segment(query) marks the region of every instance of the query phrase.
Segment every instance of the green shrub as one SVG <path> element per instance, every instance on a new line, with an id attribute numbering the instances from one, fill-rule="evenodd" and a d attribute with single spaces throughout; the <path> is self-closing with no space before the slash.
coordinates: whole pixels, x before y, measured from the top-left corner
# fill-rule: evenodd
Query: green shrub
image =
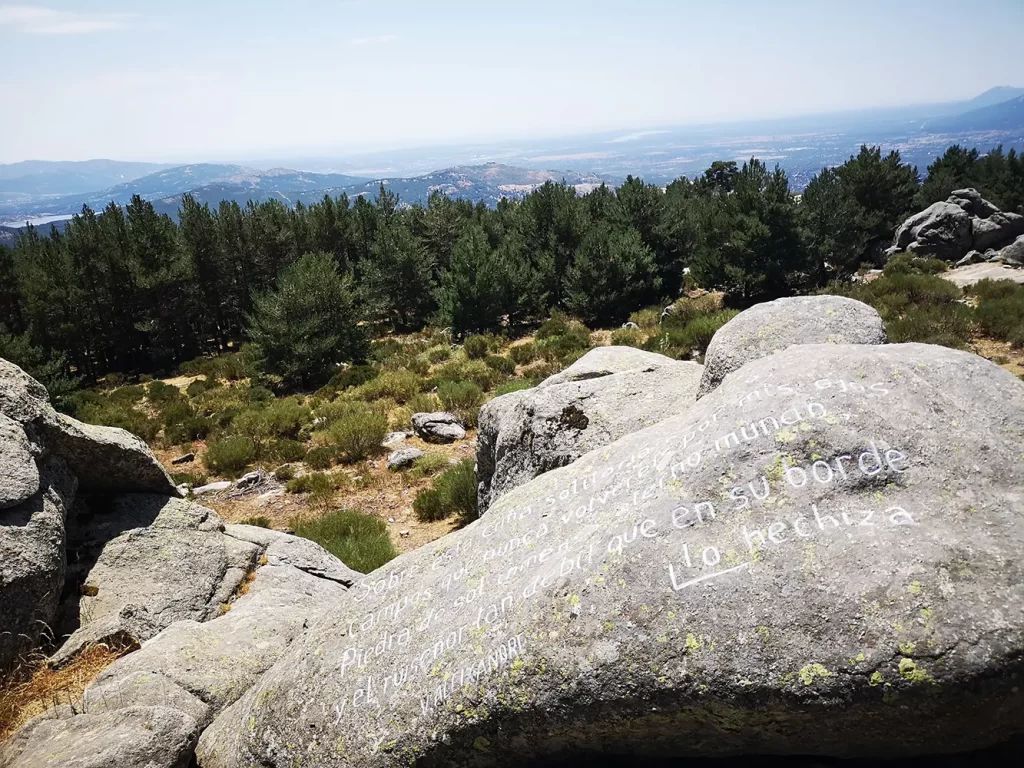
<path id="1" fill-rule="evenodd" d="M 342 451 L 349 462 L 356 462 L 383 451 L 382 443 L 388 431 L 388 421 L 386 416 L 370 411 L 364 412 L 354 411 L 335 422 L 330 428 L 329 433 L 333 442 Z"/>
<path id="2" fill-rule="evenodd" d="M 567 357 L 588 350 L 591 346 L 590 332 L 581 324 L 575 323 L 577 327 L 568 329 L 563 335 L 547 336 L 537 342 L 537 348 L 539 355 L 549 360 L 563 360 Z"/>
<path id="3" fill-rule="evenodd" d="M 314 520 L 298 519 L 292 521 L 291 526 L 297 535 L 318 543 L 352 569 L 367 574 L 396 557 L 397 553 L 388 535 L 387 526 L 381 519 L 352 510 L 341 509 Z"/>
<path id="4" fill-rule="evenodd" d="M 438 396 L 444 408 L 450 411 L 456 411 L 478 407 L 484 402 L 484 395 L 479 385 L 471 381 L 443 381 L 438 384 Z"/>
<path id="5" fill-rule="evenodd" d="M 429 372 L 431 365 L 430 361 L 424 356 L 418 355 L 410 358 L 406 366 L 408 370 L 420 376 L 425 376 Z"/>
<path id="6" fill-rule="evenodd" d="M 112 391 L 106 395 L 107 401 L 128 405 L 139 402 L 145 395 L 146 391 L 144 387 L 140 385 L 131 385 L 122 387 Z"/>
<path id="7" fill-rule="evenodd" d="M 511 346 L 508 351 L 509 356 L 517 365 L 525 365 L 537 358 L 537 348 L 534 342 L 530 341 L 520 344 Z"/>
<path id="8" fill-rule="evenodd" d="M 634 323 L 641 329 L 650 331 L 658 328 L 661 320 L 662 307 L 658 306 L 653 306 L 631 313 L 629 317 L 629 321 Z"/>
<path id="9" fill-rule="evenodd" d="M 207 451 L 204 457 L 204 462 L 208 470 L 216 474 L 228 477 L 236 477 L 242 474 L 255 458 L 256 450 L 252 440 L 244 436 L 236 435 L 216 440 L 211 440 L 207 445 Z"/>
<path id="10" fill-rule="evenodd" d="M 477 486 L 473 459 L 465 459 L 447 470 L 434 480 L 432 488 L 421 492 L 414 501 L 414 511 L 419 520 L 429 521 L 444 519 L 454 514 L 464 525 L 477 517 Z"/>
<path id="11" fill-rule="evenodd" d="M 148 443 L 152 443 L 161 427 L 161 422 L 135 409 L 129 404 L 119 404 L 102 397 L 91 398 L 84 397 L 77 400 L 77 418 L 87 423 L 121 428 L 133 433 Z"/>
<path id="12" fill-rule="evenodd" d="M 258 527 L 268 529 L 272 529 L 272 523 L 269 517 L 263 516 L 253 516 L 245 518 L 240 521 L 240 524 Z"/>
<path id="13" fill-rule="evenodd" d="M 506 357 L 499 355 L 490 355 L 485 358 L 485 364 L 497 372 L 502 374 L 509 375 L 514 374 L 516 367 L 516 363 Z"/>
<path id="14" fill-rule="evenodd" d="M 482 359 L 488 354 L 490 346 L 488 337 L 481 335 L 473 335 L 466 338 L 463 346 L 466 356 L 470 359 Z"/>
<path id="15" fill-rule="evenodd" d="M 425 489 L 416 496 L 413 503 L 413 509 L 417 519 L 426 522 L 430 522 L 443 519 L 451 514 L 439 492 L 433 489 Z"/>
<path id="16" fill-rule="evenodd" d="M 712 314 L 702 314 L 696 316 L 682 327 L 666 325 L 661 332 L 649 338 L 643 345 L 643 349 L 656 352 L 678 359 L 687 359 L 695 353 L 699 356 L 704 355 L 710 342 L 719 328 L 738 314 L 735 310 L 721 310 Z"/>
<path id="17" fill-rule="evenodd" d="M 403 353 L 405 348 L 403 343 L 397 339 L 391 338 L 385 338 L 372 341 L 369 359 L 379 362 L 383 361 L 397 354 Z"/>
<path id="18" fill-rule="evenodd" d="M 1024 333 L 1024 288 L 1014 295 L 1008 295 L 1001 298 L 988 298 L 980 302 L 975 312 L 978 323 L 983 331 L 988 335 L 1005 341 L 1009 341 L 1015 346 L 1019 347 L 1021 338 Z"/>
<path id="19" fill-rule="evenodd" d="M 947 263 L 941 260 L 932 258 L 917 257 L 907 253 L 900 253 L 892 256 L 886 263 L 883 272 L 885 276 L 891 276 L 903 274 L 934 275 L 947 271 L 949 267 Z"/>
<path id="20" fill-rule="evenodd" d="M 965 289 L 965 293 L 975 297 L 981 302 L 996 299 L 1004 299 L 1024 295 L 1024 286 L 1018 284 L 1013 281 L 1004 279 L 996 280 L 986 278 Z"/>
<path id="21" fill-rule="evenodd" d="M 428 452 L 414 461 L 412 469 L 408 474 L 413 478 L 419 478 L 433 475 L 442 470 L 451 466 L 449 459 L 445 454 L 438 452 Z"/>
<path id="22" fill-rule="evenodd" d="M 550 316 L 540 327 L 536 332 L 535 337 L 540 340 L 564 335 L 570 331 L 572 321 L 564 313 L 557 311 L 553 311 Z"/>
<path id="23" fill-rule="evenodd" d="M 191 487 L 198 487 L 207 483 L 207 474 L 198 472 L 181 472 L 171 473 L 172 480 L 177 485 L 185 484 Z"/>
<path id="24" fill-rule="evenodd" d="M 273 441 L 269 447 L 269 454 L 277 460 L 288 462 L 296 462 L 304 460 L 307 455 L 307 450 L 304 444 L 296 440 L 284 438 Z"/>
<path id="25" fill-rule="evenodd" d="M 338 454 L 338 449 L 334 446 L 321 446 L 309 450 L 305 455 L 304 460 L 307 465 L 312 469 L 317 470 L 325 470 L 330 468 Z"/>
<path id="26" fill-rule="evenodd" d="M 537 381 L 533 379 L 519 379 L 507 382 L 498 387 L 495 391 L 495 397 L 514 392 L 532 388 L 537 385 Z"/>
<path id="27" fill-rule="evenodd" d="M 426 354 L 427 358 L 431 364 L 435 364 L 443 362 L 449 359 L 452 353 L 450 346 L 445 345 L 443 346 L 435 346 L 427 350 Z"/>
<path id="28" fill-rule="evenodd" d="M 691 340 L 692 347 L 698 350 L 700 355 L 704 355 L 716 331 L 739 313 L 734 310 L 722 310 L 711 314 L 698 315 L 686 325 L 685 330 Z"/>
<path id="29" fill-rule="evenodd" d="M 286 482 L 286 492 L 294 494 L 304 494 L 317 493 L 324 494 L 332 492 L 338 487 L 334 477 L 323 472 L 314 472 L 292 478 Z"/>
<path id="30" fill-rule="evenodd" d="M 964 348 L 972 335 L 973 317 L 970 308 L 959 303 L 952 303 L 945 306 L 913 305 L 898 316 L 892 317 L 886 324 L 887 338 L 892 343 L 916 342 L 941 345 L 956 348 Z"/>
<path id="31" fill-rule="evenodd" d="M 420 376 L 410 371 L 387 371 L 359 387 L 358 394 L 361 398 L 368 401 L 386 398 L 390 398 L 403 405 L 422 389 L 423 382 Z"/>
<path id="32" fill-rule="evenodd" d="M 178 422 L 164 427 L 164 439 L 166 443 L 174 445 L 181 445 L 206 438 L 214 428 L 211 419 L 195 415 L 190 415 Z"/>
<path id="33" fill-rule="evenodd" d="M 406 404 L 411 413 L 430 413 L 439 411 L 442 407 L 441 401 L 437 394 L 431 393 L 419 393 L 412 398 Z"/>
<path id="34" fill-rule="evenodd" d="M 679 328 L 684 328 L 695 319 L 704 315 L 714 314 L 722 310 L 722 298 L 721 294 L 708 293 L 691 299 L 684 297 L 679 299 L 673 303 L 673 309 L 671 313 L 662 318 L 659 312 L 658 323 L 653 327 L 662 329 Z"/>
<path id="35" fill-rule="evenodd" d="M 125 385 L 127 381 L 125 374 L 118 372 L 111 372 L 106 375 L 103 380 L 105 385 L 112 388 L 121 387 Z"/>
<path id="36" fill-rule="evenodd" d="M 295 477 L 295 467 L 290 464 L 286 464 L 277 468 L 274 472 L 274 478 L 280 482 L 285 483 L 291 480 Z"/>
<path id="37" fill-rule="evenodd" d="M 147 390 L 147 396 L 149 401 L 156 407 L 161 408 L 167 404 L 177 401 L 184 401 L 184 396 L 178 388 L 158 380 L 149 383 Z"/>
<path id="38" fill-rule="evenodd" d="M 204 393 L 220 386 L 216 381 L 208 378 L 200 378 L 190 383 L 186 389 L 186 394 L 191 398 L 199 397 Z"/>
<path id="39" fill-rule="evenodd" d="M 642 331 L 638 329 L 626 328 L 620 328 L 612 332 L 611 337 L 611 344 L 615 346 L 623 346 L 642 347 L 647 335 Z"/>

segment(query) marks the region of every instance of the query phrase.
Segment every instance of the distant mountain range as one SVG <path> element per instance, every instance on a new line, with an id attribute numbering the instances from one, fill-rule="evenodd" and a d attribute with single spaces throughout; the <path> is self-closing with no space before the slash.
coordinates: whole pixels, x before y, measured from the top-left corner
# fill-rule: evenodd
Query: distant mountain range
<path id="1" fill-rule="evenodd" d="M 985 106 L 955 116 L 934 119 L 925 123 L 925 130 L 932 132 L 955 133 L 995 131 L 1011 131 L 1024 129 L 1024 94 L 1009 100 Z"/>
<path id="2" fill-rule="evenodd" d="M 375 195 L 382 182 L 406 203 L 425 202 L 433 190 L 493 205 L 503 197 L 518 198 L 547 180 L 563 180 L 584 192 L 603 182 L 615 185 L 631 173 L 657 185 L 701 172 L 716 160 L 747 161 L 751 156 L 785 168 L 794 189 L 800 191 L 821 168 L 841 164 L 864 143 L 898 151 L 921 171 L 952 142 L 986 151 L 997 145 L 1024 150 L 1024 89 L 1000 85 L 966 101 L 710 125 L 638 129 L 560 138 L 414 148 L 341 157 L 278 159 L 270 170 L 258 170 L 259 160 L 242 165 L 209 163 L 176 166 L 97 160 L 80 163 L 32 161 L 0 166 L 0 224 L 44 223 L 77 213 L 85 204 L 99 211 L 111 201 L 124 205 L 135 193 L 153 202 L 160 211 L 176 216 L 183 194 L 190 192 L 199 200 L 216 207 L 223 199 L 243 203 L 276 199 L 288 205 L 320 199 L 324 194 Z"/>
<path id="3" fill-rule="evenodd" d="M 31 198 L 50 195 L 54 196 L 86 193 L 105 188 L 168 168 L 168 164 L 114 161 L 101 159 L 78 162 L 25 161 L 0 166 L 0 200 L 9 200 L 21 197 Z"/>

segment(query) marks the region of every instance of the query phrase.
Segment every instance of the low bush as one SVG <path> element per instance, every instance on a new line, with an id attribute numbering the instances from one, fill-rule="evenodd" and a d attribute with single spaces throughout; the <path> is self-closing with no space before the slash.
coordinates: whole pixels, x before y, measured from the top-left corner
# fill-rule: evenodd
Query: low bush
<path id="1" fill-rule="evenodd" d="M 887 261 L 883 270 L 884 275 L 889 277 L 902 274 L 936 275 L 948 270 L 948 264 L 942 260 L 931 258 L 919 257 L 906 253 L 895 254 Z"/>
<path id="2" fill-rule="evenodd" d="M 587 351 L 591 346 L 590 331 L 578 321 L 566 321 L 563 332 L 555 335 L 550 332 L 543 337 L 538 330 L 537 352 L 550 361 L 559 360 Z M 540 329 L 542 330 L 551 322 L 550 320 Z M 555 327 L 562 328 L 561 323 Z"/>
<path id="3" fill-rule="evenodd" d="M 613 331 L 611 335 L 611 344 L 615 346 L 623 346 L 642 347 L 647 336 L 642 330 L 629 328 L 621 328 Z"/>
<path id="4" fill-rule="evenodd" d="M 482 359 L 487 356 L 490 348 L 490 340 L 485 335 L 474 335 L 466 338 L 463 345 L 463 349 L 468 359 Z"/>
<path id="5" fill-rule="evenodd" d="M 359 387 L 358 394 L 362 399 L 369 401 L 386 398 L 390 398 L 401 404 L 405 403 L 421 390 L 423 383 L 421 377 L 410 371 L 387 371 Z"/>
<path id="6" fill-rule="evenodd" d="M 148 443 L 152 443 L 161 427 L 161 422 L 132 407 L 132 404 L 121 404 L 109 401 L 106 397 L 100 396 L 88 397 L 87 393 L 81 393 L 85 397 L 75 397 L 77 418 L 87 423 L 121 428 L 133 433 Z"/>
<path id="7" fill-rule="evenodd" d="M 253 516 L 251 517 L 246 517 L 240 521 L 241 524 L 268 529 L 272 529 L 272 523 L 269 517 L 263 516 Z"/>
<path id="8" fill-rule="evenodd" d="M 436 452 L 428 452 L 415 460 L 412 468 L 408 474 L 411 478 L 415 479 L 434 475 L 438 472 L 451 466 L 449 459 L 444 453 Z"/>
<path id="9" fill-rule="evenodd" d="M 634 323 L 642 329 L 650 331 L 656 330 L 660 324 L 661 314 L 663 310 L 660 306 L 651 306 L 630 314 L 629 321 Z"/>
<path id="10" fill-rule="evenodd" d="M 978 324 L 987 335 L 1009 342 L 1016 347 L 1024 346 L 1024 287 L 1007 280 L 1001 281 L 987 280 L 988 285 L 976 284 L 974 294 L 981 298 L 975 312 Z"/>
<path id="11" fill-rule="evenodd" d="M 996 299 L 1004 299 L 1024 295 L 1024 286 L 1009 280 L 994 280 L 986 278 L 965 289 L 965 293 L 976 298 L 980 302 Z"/>
<path id="12" fill-rule="evenodd" d="M 173 402 L 185 400 L 184 396 L 178 388 L 158 380 L 150 383 L 147 388 L 147 397 L 150 403 L 159 409 Z"/>
<path id="13" fill-rule="evenodd" d="M 484 403 L 484 394 L 479 385 L 471 381 L 443 381 L 438 384 L 438 396 L 444 408 L 450 411 L 455 411 L 477 407 Z"/>
<path id="14" fill-rule="evenodd" d="M 370 456 L 383 452 L 382 442 L 388 432 L 388 418 L 382 414 L 367 410 L 362 412 L 354 411 L 335 422 L 329 429 L 330 438 L 344 455 L 347 461 L 352 462 L 360 461 Z"/>
<path id="15" fill-rule="evenodd" d="M 208 378 L 199 378 L 189 384 L 186 390 L 186 394 L 191 398 L 199 397 L 206 392 L 221 386 L 216 381 Z"/>
<path id="16" fill-rule="evenodd" d="M 207 450 L 204 456 L 204 462 L 209 471 L 219 475 L 231 478 L 241 475 L 255 459 L 256 449 L 252 440 L 239 434 L 216 440 L 211 440 L 207 445 Z"/>
<path id="17" fill-rule="evenodd" d="M 373 366 L 368 364 L 350 366 L 338 372 L 329 381 L 327 385 L 337 391 L 341 391 L 353 387 L 357 387 L 370 381 L 379 375 L 379 370 Z"/>
<path id="18" fill-rule="evenodd" d="M 213 430 L 213 422 L 207 418 L 192 414 L 174 424 L 169 425 L 164 428 L 164 441 L 171 445 L 181 445 L 206 438 Z"/>
<path id="19" fill-rule="evenodd" d="M 200 472 L 177 472 L 171 474 L 171 478 L 176 485 L 186 484 L 191 487 L 198 487 L 207 483 L 207 474 Z"/>
<path id="20" fill-rule="evenodd" d="M 277 468 L 273 473 L 276 480 L 280 482 L 285 483 L 291 480 L 295 477 L 295 468 L 290 464 L 286 464 Z"/>
<path id="21" fill-rule="evenodd" d="M 335 475 L 330 475 L 323 472 L 314 472 L 291 478 L 286 483 L 286 492 L 294 494 L 325 494 L 332 493 L 340 485 Z"/>
<path id="22" fill-rule="evenodd" d="M 514 374 L 516 367 L 516 363 L 509 358 L 499 355 L 489 355 L 484 359 L 485 364 L 497 372 L 506 375 L 510 375 Z"/>
<path id="23" fill-rule="evenodd" d="M 325 470 L 330 468 L 338 454 L 338 449 L 334 446 L 320 446 L 309 450 L 304 457 L 304 461 L 311 469 L 318 470 Z"/>
<path id="24" fill-rule="evenodd" d="M 304 443 L 295 440 L 285 438 L 276 440 L 270 444 L 268 454 L 278 461 L 291 462 L 296 462 L 304 460 L 307 454 L 307 449 Z"/>
<path id="25" fill-rule="evenodd" d="M 433 393 L 419 393 L 412 398 L 406 404 L 411 413 L 431 413 L 441 410 L 442 406 L 441 401 L 437 394 Z"/>
<path id="26" fill-rule="evenodd" d="M 674 302 L 672 311 L 662 318 L 660 312 L 657 328 L 666 329 L 676 328 L 680 329 L 684 328 L 692 321 L 702 316 L 715 314 L 722 309 L 722 294 L 714 293 L 706 293 L 693 298 L 683 297 Z"/>
<path id="27" fill-rule="evenodd" d="M 128 405 L 136 403 L 142 400 L 146 393 L 145 387 L 139 385 L 123 386 L 110 392 L 105 396 L 109 402 L 114 402 Z"/>
<path id="28" fill-rule="evenodd" d="M 941 306 L 920 305 L 912 307 L 897 316 L 890 318 L 886 324 L 887 337 L 890 343 L 917 342 L 960 348 L 966 345 L 972 334 L 974 319 L 970 308 L 957 302 Z"/>
<path id="29" fill-rule="evenodd" d="M 508 356 L 518 365 L 525 365 L 533 361 L 537 356 L 537 348 L 535 342 L 529 341 L 509 347 Z"/>
<path id="30" fill-rule="evenodd" d="M 437 364 L 446 361 L 451 357 L 452 353 L 451 347 L 447 344 L 442 346 L 435 346 L 427 350 L 426 354 L 427 358 L 431 364 Z"/>
<path id="31" fill-rule="evenodd" d="M 514 392 L 532 388 L 537 385 L 537 381 L 533 379 L 519 379 L 507 382 L 498 387 L 495 391 L 495 397 Z"/>
<path id="32" fill-rule="evenodd" d="M 444 472 L 434 480 L 432 488 L 421 492 L 414 501 L 414 511 L 418 519 L 428 521 L 444 519 L 454 514 L 463 525 L 477 517 L 477 486 L 473 459 L 465 459 Z"/>
<path id="33" fill-rule="evenodd" d="M 297 535 L 318 543 L 352 569 L 364 573 L 375 570 L 398 555 L 389 537 L 386 524 L 383 520 L 352 510 L 342 509 L 315 519 L 300 518 L 292 521 L 291 526 Z"/>

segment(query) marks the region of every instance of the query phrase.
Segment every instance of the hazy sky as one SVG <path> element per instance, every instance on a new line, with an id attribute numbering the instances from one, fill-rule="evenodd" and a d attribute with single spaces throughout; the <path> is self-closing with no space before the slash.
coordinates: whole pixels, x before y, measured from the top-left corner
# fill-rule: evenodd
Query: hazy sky
<path id="1" fill-rule="evenodd" d="M 516 0 L 512 2 L 413 0 L 341 2 L 294 0 L 123 2 L 112 0 L 7 4 L 0 0 L 0 160 L 110 158 L 163 161 L 242 158 L 256 155 L 334 153 L 462 140 L 547 136 L 615 128 L 637 128 L 967 98 L 998 84 L 1024 85 L 1024 0 L 816 0 L 800 1 Z"/>

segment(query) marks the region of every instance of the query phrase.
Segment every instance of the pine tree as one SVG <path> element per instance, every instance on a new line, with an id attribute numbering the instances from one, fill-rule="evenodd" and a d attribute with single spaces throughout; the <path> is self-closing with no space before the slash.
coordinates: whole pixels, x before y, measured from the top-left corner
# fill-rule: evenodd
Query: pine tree
<path id="1" fill-rule="evenodd" d="M 367 351 L 366 338 L 358 323 L 350 277 L 340 274 L 333 253 L 308 253 L 284 270 L 275 289 L 255 298 L 253 315 L 249 318 L 248 335 L 254 346 L 254 352 L 263 370 L 279 377 L 286 387 L 308 389 L 323 383 L 339 363 L 362 360 Z"/>
<path id="2" fill-rule="evenodd" d="M 368 306 L 377 314 L 396 317 L 399 326 L 404 329 L 419 327 L 433 310 L 433 266 L 431 256 L 400 219 L 382 224 L 375 236 L 368 256 L 361 266 L 361 275 Z"/>

